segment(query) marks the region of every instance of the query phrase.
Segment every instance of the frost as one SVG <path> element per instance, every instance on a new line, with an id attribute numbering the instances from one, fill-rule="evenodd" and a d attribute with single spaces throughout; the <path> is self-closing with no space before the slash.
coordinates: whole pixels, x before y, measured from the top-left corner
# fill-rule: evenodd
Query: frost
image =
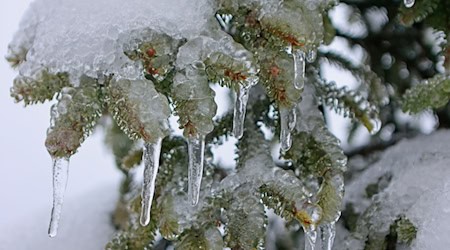
<path id="1" fill-rule="evenodd" d="M 53 161 L 53 206 L 51 214 L 51 219 L 48 231 L 49 237 L 55 237 L 57 234 L 64 198 L 64 196 L 68 180 L 69 166 L 69 160 L 68 156 L 63 158 L 54 158 Z"/>
<path id="2" fill-rule="evenodd" d="M 44 65 L 52 73 L 67 72 L 75 81 L 82 75 L 93 77 L 100 75 L 122 74 L 129 68 L 139 68 L 123 54 L 125 46 L 136 46 L 144 38 L 145 32 L 139 32 L 148 29 L 179 39 L 197 37 L 205 28 L 210 17 L 210 13 L 214 13 L 213 6 L 209 0 L 202 0 L 193 2 L 180 0 L 159 1 L 155 0 L 133 0 L 124 2 L 115 0 L 83 1 L 71 0 L 62 2 L 55 0 L 38 0 L 33 3 L 22 21 L 18 32 L 10 46 L 10 52 L 17 54 L 22 50 L 28 51 L 25 62 L 19 67 L 22 75 L 29 75 Z M 140 70 L 129 72 L 128 79 L 137 78 L 140 74 Z"/>
<path id="3" fill-rule="evenodd" d="M 446 249 L 450 242 L 447 235 L 450 230 L 448 219 L 450 215 L 450 184 L 449 180 L 450 172 L 448 165 L 450 158 L 447 143 L 450 139 L 450 133 L 446 131 L 439 131 L 430 136 L 424 136 L 411 140 L 404 140 L 386 152 L 377 163 L 371 166 L 346 187 L 346 203 L 353 205 L 356 213 L 365 214 L 358 220 L 357 232 L 352 236 L 354 240 L 348 248 L 361 250 L 367 236 L 369 242 L 382 242 L 389 231 L 390 225 L 394 223 L 399 217 L 404 216 L 418 227 L 416 239 L 412 241 L 411 249 Z M 367 186 L 372 183 L 377 184 L 378 193 L 369 199 L 366 192 Z"/>

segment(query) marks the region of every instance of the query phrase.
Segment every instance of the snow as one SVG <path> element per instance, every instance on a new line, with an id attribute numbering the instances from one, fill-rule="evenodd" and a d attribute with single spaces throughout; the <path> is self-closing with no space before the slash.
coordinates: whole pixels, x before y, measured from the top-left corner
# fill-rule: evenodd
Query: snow
<path id="1" fill-rule="evenodd" d="M 417 237 L 412 243 L 411 249 L 446 249 L 450 243 L 448 235 L 450 231 L 450 169 L 449 165 L 450 157 L 450 152 L 448 148 L 448 141 L 450 141 L 450 131 L 438 131 L 429 136 L 423 136 L 409 140 L 404 140 L 397 145 L 389 149 L 381 156 L 380 160 L 371 166 L 346 186 L 345 203 L 353 203 L 356 212 L 360 213 L 365 211 L 367 220 L 359 222 L 361 227 L 358 233 L 362 235 L 388 234 L 390 225 L 401 215 L 405 215 L 418 229 Z M 371 199 L 367 199 L 366 190 L 367 185 L 379 183 L 380 192 Z M 351 249 L 360 249 L 355 244 Z"/>
<path id="2" fill-rule="evenodd" d="M 93 77 L 107 73 L 119 73 L 126 69 L 131 62 L 124 54 L 124 46 L 135 45 L 148 33 L 142 31 L 152 30 L 158 33 L 163 33 L 178 39 L 198 36 L 204 29 L 214 11 L 209 0 L 188 1 L 184 0 L 132 0 L 128 1 L 112 0 L 98 0 L 94 1 L 84 0 L 37 0 L 31 4 L 10 47 L 12 51 L 17 53 L 24 49 L 29 51 L 26 58 L 26 62 L 20 68 L 21 74 L 31 76 L 42 67 L 48 68 L 50 72 L 68 72 L 74 80 L 84 74 Z M 132 74 L 139 74 L 137 70 Z"/>

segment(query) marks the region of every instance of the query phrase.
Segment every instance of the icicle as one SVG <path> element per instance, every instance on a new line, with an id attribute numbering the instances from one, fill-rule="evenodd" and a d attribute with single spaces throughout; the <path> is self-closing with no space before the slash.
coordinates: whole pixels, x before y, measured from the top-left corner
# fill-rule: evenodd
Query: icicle
<path id="1" fill-rule="evenodd" d="M 305 234 L 305 250 L 312 250 L 316 249 L 317 231 L 314 229 L 308 229 L 304 228 Z"/>
<path id="2" fill-rule="evenodd" d="M 321 230 L 322 250 L 332 250 L 332 247 L 334 242 L 336 231 L 336 227 L 334 221 L 333 223 L 327 224 L 320 227 Z"/>
<path id="3" fill-rule="evenodd" d="M 249 92 L 249 87 L 243 86 L 241 85 L 239 90 L 237 94 L 236 92 L 236 97 L 234 110 L 233 129 L 233 133 L 235 137 L 239 139 L 242 138 L 244 130 L 244 123 Z"/>
<path id="4" fill-rule="evenodd" d="M 284 107 L 280 107 L 279 114 L 280 112 L 280 119 L 281 127 L 280 136 L 281 148 L 283 152 L 285 152 L 289 150 L 292 145 L 291 130 L 292 132 L 295 127 L 296 121 L 296 111 L 295 106 L 289 109 Z"/>
<path id="5" fill-rule="evenodd" d="M 61 212 L 64 199 L 64 195 L 67 184 L 68 179 L 69 165 L 69 157 L 62 157 L 58 158 L 53 158 L 53 206 L 51 214 L 51 218 L 49 227 L 48 232 L 49 237 L 56 237 L 57 233 L 59 222 L 61 216 Z"/>
<path id="6" fill-rule="evenodd" d="M 193 135 L 188 137 L 188 153 L 189 157 L 188 180 L 188 196 L 190 200 L 192 205 L 196 205 L 198 203 L 200 191 L 203 172 L 204 153 L 205 145 L 205 135 Z"/>
<path id="7" fill-rule="evenodd" d="M 159 166 L 159 162 L 162 140 L 160 137 L 155 143 L 144 143 L 144 153 L 143 158 L 145 167 L 144 168 L 144 177 L 141 198 L 142 196 L 142 204 L 140 222 L 142 226 L 146 226 L 150 221 L 150 216 L 153 197 L 154 195 L 156 178 Z"/>
<path id="8" fill-rule="evenodd" d="M 406 8 L 410 8 L 414 6 L 415 2 L 415 0 L 404 0 L 404 4 Z"/>
<path id="9" fill-rule="evenodd" d="M 302 50 L 296 49 L 293 54 L 294 64 L 294 70 L 295 74 L 294 79 L 294 87 L 297 89 L 301 90 L 304 88 L 305 80 L 305 71 L 306 65 L 305 58 L 305 54 Z"/>

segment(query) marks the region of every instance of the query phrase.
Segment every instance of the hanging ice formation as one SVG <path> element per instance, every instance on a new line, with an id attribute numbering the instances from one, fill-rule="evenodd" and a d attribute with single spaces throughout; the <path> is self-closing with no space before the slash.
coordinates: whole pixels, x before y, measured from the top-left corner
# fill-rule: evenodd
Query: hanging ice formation
<path id="1" fill-rule="evenodd" d="M 188 196 L 190 201 L 192 205 L 196 205 L 198 203 L 199 199 L 201 185 L 203 173 L 205 141 L 205 136 L 201 135 L 192 135 L 188 137 L 188 153 L 189 157 L 188 176 Z"/>
<path id="2" fill-rule="evenodd" d="M 180 124 L 185 128 L 184 133 L 188 141 L 189 160 L 188 179 L 188 197 L 193 205 L 198 204 L 203 168 L 203 156 L 205 144 L 205 135 L 212 131 L 213 127 L 211 120 L 215 111 L 215 103 L 210 99 L 213 95 L 207 82 L 216 82 L 237 89 L 233 122 L 233 134 L 238 138 L 242 137 L 244 130 L 244 121 L 250 88 L 258 83 L 258 70 L 254 64 L 252 54 L 226 34 L 212 31 L 209 37 L 200 37 L 187 43 L 180 48 L 177 60 L 177 67 L 186 70 L 184 74 L 178 73 L 174 80 L 174 94 L 176 100 L 184 100 L 184 105 L 177 110 L 180 117 Z M 183 110 L 189 106 L 191 110 Z"/>
<path id="3" fill-rule="evenodd" d="M 91 79 L 87 78 L 82 78 L 80 84 L 81 88 L 66 87 L 62 89 L 57 103 L 51 107 L 51 114 L 50 127 L 47 132 L 47 136 L 45 145 L 53 161 L 53 205 L 48 233 L 50 237 L 56 236 L 63 203 L 65 189 L 67 184 L 68 177 L 69 159 L 71 155 L 75 153 L 83 140 L 87 137 L 100 114 L 100 106 L 97 97 L 97 90 L 92 83 Z M 74 112 L 80 112 L 84 115 L 73 115 Z"/>
<path id="4" fill-rule="evenodd" d="M 294 76 L 295 74 L 294 81 L 294 85 L 296 89 L 303 90 L 305 82 L 305 77 L 306 61 L 305 63 L 306 57 L 305 52 L 299 49 L 293 51 L 294 65 Z"/>
<path id="5" fill-rule="evenodd" d="M 159 162 L 162 140 L 168 133 L 168 118 L 170 114 L 170 110 L 167 98 L 156 91 L 152 81 L 140 79 L 136 80 L 118 79 L 113 79 L 110 86 L 111 103 L 110 108 L 114 118 L 118 121 L 119 126 L 126 126 L 128 135 L 133 139 L 143 138 L 144 142 L 143 157 L 144 165 L 142 195 L 142 206 L 140 223 L 145 226 L 150 222 L 151 207 L 155 190 L 155 186 L 156 178 L 159 166 Z"/>
<path id="6" fill-rule="evenodd" d="M 415 2 L 415 0 L 404 0 L 404 3 L 405 7 L 410 8 L 414 6 Z"/>
<path id="7" fill-rule="evenodd" d="M 279 111 L 280 115 L 280 128 L 281 126 L 280 136 L 281 150 L 284 152 L 288 151 L 291 147 L 292 146 L 292 142 L 291 133 L 295 127 L 296 121 L 296 108 L 295 106 L 291 108 L 282 107 L 281 106 Z"/>
<path id="8" fill-rule="evenodd" d="M 250 80 L 252 81 L 246 81 L 249 83 L 246 85 L 240 85 L 236 95 L 234 110 L 233 123 L 233 134 L 237 139 L 241 139 L 243 135 L 244 131 L 244 124 L 246 112 L 247 103 L 248 101 L 250 88 L 256 84 L 257 84 L 257 79 L 258 78 L 255 79 Z"/>
<path id="9" fill-rule="evenodd" d="M 56 236 L 62 209 L 64 199 L 64 195 L 68 180 L 69 164 L 69 157 L 58 157 L 53 159 L 53 205 L 48 233 L 51 238 Z"/>
<path id="10" fill-rule="evenodd" d="M 244 131 L 244 123 L 246 111 L 247 102 L 248 102 L 249 93 L 249 89 L 243 86 L 240 86 L 240 87 L 237 93 L 236 92 L 236 97 L 234 110 L 233 125 L 233 135 L 238 139 L 242 138 Z"/>
<path id="11" fill-rule="evenodd" d="M 155 186 L 156 178 L 159 166 L 159 160 L 160 156 L 162 139 L 160 138 L 153 143 L 146 142 L 144 145 L 143 155 L 144 163 L 144 174 L 142 192 L 142 205 L 141 216 L 140 221 L 141 225 L 146 226 L 150 221 L 150 216 L 152 203 L 155 190 Z"/>

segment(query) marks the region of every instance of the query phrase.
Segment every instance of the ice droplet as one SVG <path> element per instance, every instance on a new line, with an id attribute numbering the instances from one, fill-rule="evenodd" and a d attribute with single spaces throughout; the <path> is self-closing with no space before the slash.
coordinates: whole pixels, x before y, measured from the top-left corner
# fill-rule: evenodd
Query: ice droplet
<path id="1" fill-rule="evenodd" d="M 321 232 L 322 250 L 332 250 L 332 248 L 334 241 L 336 233 L 336 227 L 334 221 L 333 223 L 327 224 L 320 227 Z"/>
<path id="2" fill-rule="evenodd" d="M 69 165 L 69 157 L 56 157 L 52 159 L 53 161 L 53 206 L 51 214 L 51 218 L 49 227 L 48 232 L 49 237 L 56 237 L 57 233 L 59 222 L 61 216 L 61 212 L 64 199 L 64 195 L 67 184 L 68 179 Z"/>
<path id="3" fill-rule="evenodd" d="M 144 153 L 143 158 L 145 167 L 144 168 L 144 177 L 142 191 L 141 195 L 142 199 L 141 203 L 142 207 L 140 221 L 140 225 L 144 226 L 148 225 L 150 221 L 150 216 L 153 197 L 154 195 L 156 178 L 159 166 L 159 162 L 162 140 L 160 137 L 155 143 L 150 143 L 146 142 L 144 145 Z"/>
<path id="4" fill-rule="evenodd" d="M 284 152 L 288 151 L 291 148 L 292 144 L 291 131 L 295 128 L 296 120 L 296 111 L 295 106 L 291 108 L 281 107 L 280 108 L 280 119 L 281 129 L 280 134 L 281 150 Z"/>
<path id="5" fill-rule="evenodd" d="M 415 2 L 415 0 L 404 0 L 404 4 L 406 8 L 410 8 L 414 6 Z"/>
<path id="6" fill-rule="evenodd" d="M 189 157 L 188 178 L 188 196 L 190 201 L 192 205 L 196 205 L 198 203 L 200 191 L 203 172 L 204 157 L 205 141 L 205 136 L 197 134 L 198 135 L 192 135 L 188 137 L 188 153 Z"/>
<path id="7" fill-rule="evenodd" d="M 368 122 L 370 122 L 371 128 L 371 130 L 369 131 L 371 135 L 374 135 L 380 131 L 382 123 L 378 118 L 373 118 Z"/>
<path id="8" fill-rule="evenodd" d="M 236 138 L 241 139 L 243 135 L 244 131 L 244 125 L 246 110 L 249 94 L 249 87 L 243 86 L 241 85 L 239 90 L 236 94 L 235 106 L 234 109 L 233 130 L 233 134 Z"/>
<path id="9" fill-rule="evenodd" d="M 306 66 L 305 57 L 305 53 L 301 50 L 297 49 L 293 54 L 294 64 L 294 70 L 295 74 L 294 79 L 294 87 L 297 89 L 301 90 L 304 88 L 305 80 L 305 72 Z"/>

